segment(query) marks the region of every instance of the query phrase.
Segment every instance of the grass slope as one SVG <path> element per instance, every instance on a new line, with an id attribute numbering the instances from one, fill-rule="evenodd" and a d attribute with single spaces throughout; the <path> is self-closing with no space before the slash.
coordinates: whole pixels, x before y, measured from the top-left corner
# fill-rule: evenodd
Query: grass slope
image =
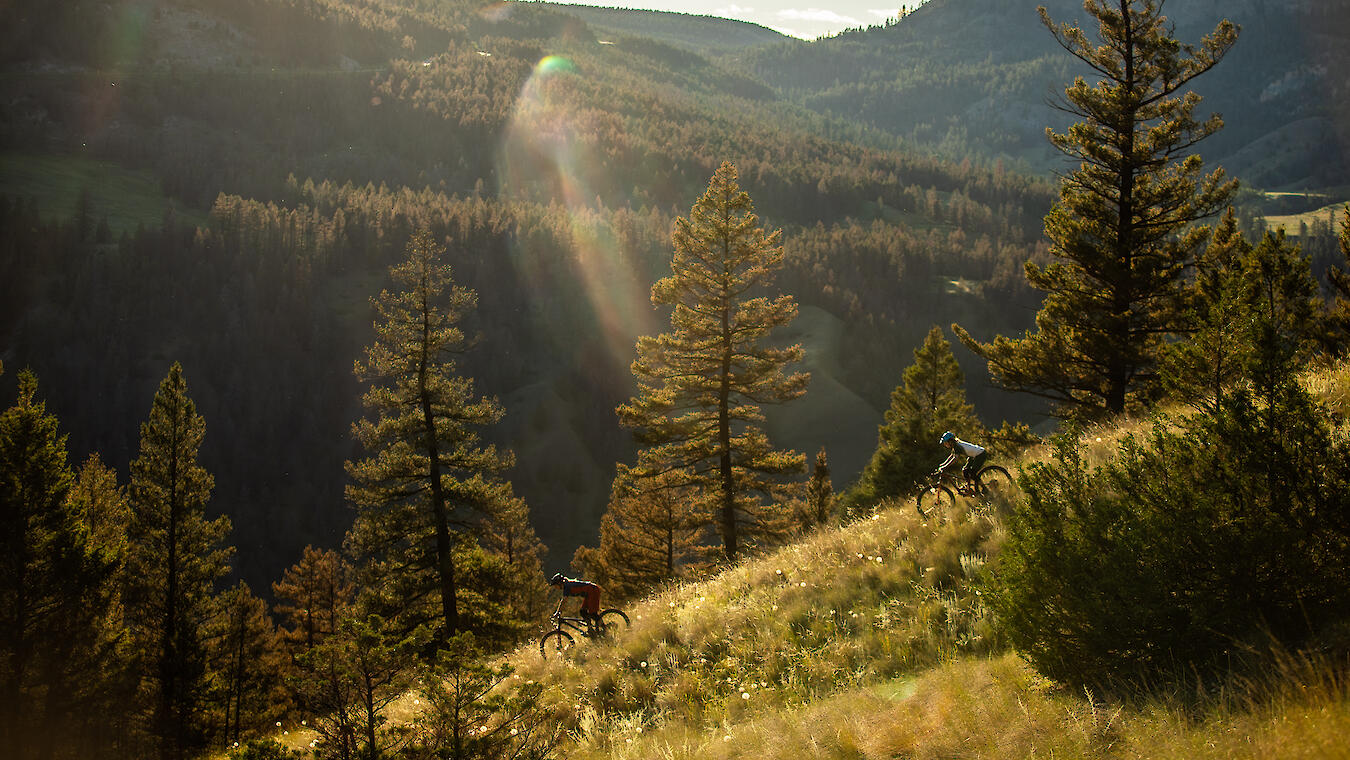
<path id="1" fill-rule="evenodd" d="M 508 655 L 517 680 L 545 684 L 547 698 L 571 714 L 568 738 L 557 756 L 585 760 L 662 760 L 957 758 L 1300 758 L 1330 760 L 1350 759 L 1350 685 L 1344 671 L 1314 657 L 1288 657 L 1263 676 L 1207 685 L 1205 695 L 1160 693 L 1122 702 L 1057 687 L 1008 649 L 983 601 L 980 576 L 1002 539 L 998 507 L 991 517 L 970 514 L 961 504 L 946 522 L 921 520 L 909 500 L 891 501 L 845 526 L 819 529 L 793 544 L 738 564 L 709 579 L 666 588 L 627 608 L 633 625 L 609 642 L 583 642 L 562 658 L 543 659 L 534 641 Z M 1350 416 L 1350 364 L 1309 374 L 1305 386 L 1343 420 Z M 1089 461 L 1107 457 L 1124 435 L 1144 431 L 1150 421 L 1129 419 L 1085 431 L 1083 441 Z M 392 722 L 409 722 L 418 710 L 410 693 L 394 707 Z M 282 742 L 303 749 L 314 734 L 291 725 Z M 1032 449 L 1019 466 L 1045 457 L 1044 449 Z"/>
<path id="2" fill-rule="evenodd" d="M 1350 688 L 1341 671 L 1313 658 L 1290 658 L 1261 679 L 1210 685 L 1207 695 L 1156 694 L 1125 703 L 1060 688 L 1043 678 L 1005 646 L 981 597 L 981 571 L 1003 537 L 998 521 L 959 512 L 946 524 L 921 521 L 909 503 L 891 501 L 860 521 L 808 535 L 797 544 L 739 564 L 708 580 L 663 590 L 629 609 L 634 626 L 613 642 L 581 645 L 562 661 L 544 661 L 531 643 L 511 656 L 520 677 L 545 683 L 556 700 L 573 708 L 572 741 L 561 754 L 573 758 L 1005 758 L 1052 756 L 1095 758 L 1348 758 L 1350 748 Z M 1334 412 L 1350 411 L 1350 366 L 1309 374 L 1306 385 Z M 1148 420 L 1125 420 L 1084 433 L 1090 459 L 1106 458 L 1124 435 L 1145 429 Z M 1033 449 L 1030 461 L 1046 455 Z"/>

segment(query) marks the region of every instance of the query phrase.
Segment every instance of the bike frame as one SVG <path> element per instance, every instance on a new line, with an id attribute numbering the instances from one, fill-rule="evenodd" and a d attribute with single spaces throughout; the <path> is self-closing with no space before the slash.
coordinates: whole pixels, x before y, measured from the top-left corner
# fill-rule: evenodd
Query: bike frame
<path id="1" fill-rule="evenodd" d="M 921 490 L 926 490 L 935 486 L 947 486 L 953 488 L 957 495 L 968 497 L 978 495 L 976 490 L 977 485 L 963 477 L 954 476 L 945 471 L 931 474 Z M 983 467 L 979 472 L 983 472 Z"/>
<path id="2" fill-rule="evenodd" d="M 559 601 L 558 605 L 550 619 L 554 626 L 553 630 L 565 632 L 568 627 L 584 636 L 591 636 L 591 630 L 586 619 L 575 617 L 568 617 L 561 612 L 561 607 L 566 598 L 565 597 Z"/>

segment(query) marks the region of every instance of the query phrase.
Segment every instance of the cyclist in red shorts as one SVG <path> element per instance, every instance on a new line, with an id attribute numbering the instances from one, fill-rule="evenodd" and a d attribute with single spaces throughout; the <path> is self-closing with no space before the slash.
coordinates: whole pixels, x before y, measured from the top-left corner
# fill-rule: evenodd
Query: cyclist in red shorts
<path id="1" fill-rule="evenodd" d="M 601 587 L 590 581 L 568 578 L 559 573 L 551 578 L 550 585 L 560 587 L 564 597 L 570 596 L 583 597 L 579 611 L 582 618 L 586 621 L 592 632 L 599 630 L 600 624 L 600 619 L 599 615 L 600 607 Z"/>

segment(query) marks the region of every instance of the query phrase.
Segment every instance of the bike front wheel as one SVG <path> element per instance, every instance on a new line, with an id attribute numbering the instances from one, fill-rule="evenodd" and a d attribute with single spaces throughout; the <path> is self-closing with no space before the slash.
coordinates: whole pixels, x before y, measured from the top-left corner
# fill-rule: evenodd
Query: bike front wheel
<path id="1" fill-rule="evenodd" d="M 546 660 L 551 654 L 560 656 L 573 647 L 575 642 L 572 636 L 563 630 L 553 630 L 545 634 L 540 640 L 540 648 L 541 654 Z"/>
<path id="2" fill-rule="evenodd" d="M 955 497 L 951 489 L 942 485 L 931 485 L 920 491 L 916 499 L 916 507 L 921 516 L 926 518 L 935 517 L 939 518 L 955 505 Z"/>
<path id="3" fill-rule="evenodd" d="M 630 627 L 630 621 L 626 614 L 621 610 L 614 608 L 610 608 L 602 611 L 599 616 L 600 620 L 598 633 L 601 638 L 609 637 L 619 631 Z"/>

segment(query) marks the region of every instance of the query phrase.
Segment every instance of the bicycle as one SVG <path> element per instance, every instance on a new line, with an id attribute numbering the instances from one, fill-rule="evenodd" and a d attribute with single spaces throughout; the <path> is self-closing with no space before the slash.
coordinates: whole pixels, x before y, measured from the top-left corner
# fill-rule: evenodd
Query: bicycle
<path id="1" fill-rule="evenodd" d="M 544 633 L 539 642 L 541 656 L 547 659 L 550 651 L 560 655 L 575 646 L 575 638 L 567 629 L 575 631 L 584 637 L 598 640 L 606 638 L 616 630 L 630 628 L 630 620 L 623 611 L 616 608 L 609 608 L 599 612 L 599 625 L 595 626 L 585 618 L 565 616 L 561 609 L 564 600 L 560 600 L 557 608 L 550 618 L 553 629 Z"/>
<path id="2" fill-rule="evenodd" d="M 946 483 L 948 477 L 946 472 L 938 471 L 930 473 L 928 481 L 922 486 L 916 497 L 916 508 L 921 517 L 927 518 L 931 516 L 944 514 L 954 507 L 957 495 L 975 499 L 980 511 L 984 511 L 997 500 L 1005 497 L 1012 489 L 1013 480 L 1007 469 L 999 465 L 987 465 L 978 471 L 973 484 L 963 478 L 956 481 L 955 490 Z"/>

